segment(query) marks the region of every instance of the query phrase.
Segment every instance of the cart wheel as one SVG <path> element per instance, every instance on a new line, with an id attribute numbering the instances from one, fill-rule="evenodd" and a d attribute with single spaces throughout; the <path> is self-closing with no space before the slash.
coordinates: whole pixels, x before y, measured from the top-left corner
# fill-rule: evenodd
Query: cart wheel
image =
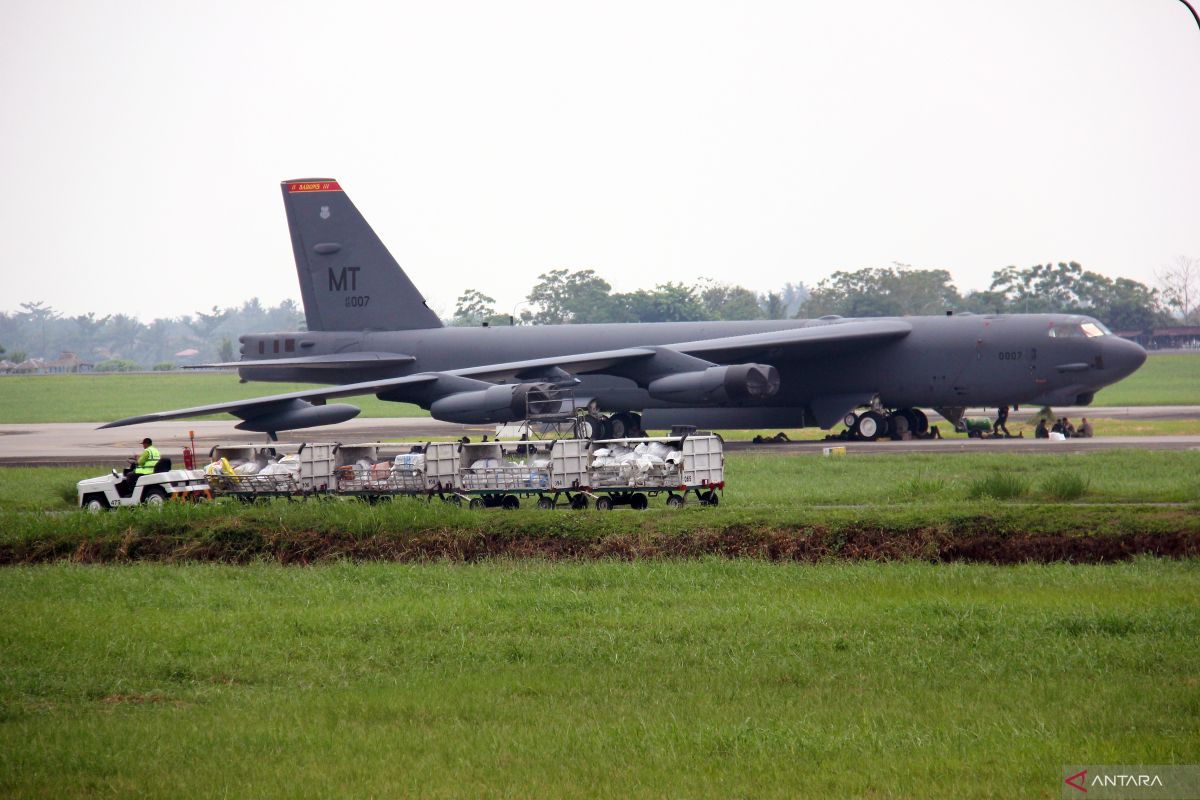
<path id="1" fill-rule="evenodd" d="M 649 503 L 647 496 L 641 493 L 638 493 L 633 495 L 630 501 L 630 505 L 632 509 L 641 511 L 646 509 L 648 507 Z"/>
<path id="2" fill-rule="evenodd" d="M 719 498 L 716 492 L 711 489 L 702 495 L 702 502 L 707 505 L 714 506 L 719 505 Z"/>
<path id="3" fill-rule="evenodd" d="M 613 507 L 613 502 L 611 498 L 607 496 L 600 496 L 595 503 L 595 508 L 599 511 L 610 511 Z"/>
<path id="4" fill-rule="evenodd" d="M 588 499 L 586 495 L 582 494 L 577 494 L 570 499 L 570 507 L 574 510 L 583 510 L 588 508 Z"/>
<path id="5" fill-rule="evenodd" d="M 462 507 L 462 498 L 456 495 L 452 495 L 443 499 L 444 503 Z"/>
<path id="6" fill-rule="evenodd" d="M 515 495 L 505 495 L 502 500 L 502 507 L 506 510 L 514 510 L 519 508 L 520 504 L 519 498 Z"/>
<path id="7" fill-rule="evenodd" d="M 684 499 L 681 495 L 672 494 L 667 497 L 667 506 L 670 508 L 681 508 L 684 504 Z"/>
<path id="8" fill-rule="evenodd" d="M 164 505 L 167 499 L 166 494 L 160 487 L 152 487 L 147 489 L 143 495 L 142 502 L 145 506 L 160 508 Z"/>
<path id="9" fill-rule="evenodd" d="M 545 496 L 540 496 L 537 502 L 537 508 L 544 510 L 549 510 L 555 508 L 555 503 L 552 498 Z"/>
<path id="10" fill-rule="evenodd" d="M 482 509 L 485 504 L 483 499 L 479 497 L 473 497 L 469 502 L 469 508 L 474 509 Z"/>

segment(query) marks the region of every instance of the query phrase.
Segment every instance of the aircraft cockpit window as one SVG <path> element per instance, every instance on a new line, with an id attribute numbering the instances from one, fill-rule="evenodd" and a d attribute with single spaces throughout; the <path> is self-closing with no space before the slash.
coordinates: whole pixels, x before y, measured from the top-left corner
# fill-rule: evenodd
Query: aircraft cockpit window
<path id="1" fill-rule="evenodd" d="M 1083 323 L 1070 323 L 1053 325 L 1049 331 L 1049 337 L 1054 338 L 1094 338 L 1111 334 L 1102 324 L 1095 322 L 1085 322 Z"/>

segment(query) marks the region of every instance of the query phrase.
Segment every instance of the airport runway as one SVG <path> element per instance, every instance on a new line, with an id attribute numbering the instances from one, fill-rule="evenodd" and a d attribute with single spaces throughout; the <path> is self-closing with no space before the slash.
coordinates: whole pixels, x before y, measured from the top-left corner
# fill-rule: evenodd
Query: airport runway
<path id="1" fill-rule="evenodd" d="M 97 423 L 0 424 L 0 465 L 47 465 L 96 464 L 119 466 L 140 450 L 140 439 L 149 435 L 164 454 L 175 459 L 188 442 L 188 431 L 195 431 L 198 452 L 205 453 L 216 443 L 265 443 L 265 435 L 235 430 L 235 420 L 157 422 L 128 428 L 97 430 Z M 1028 439 L 988 440 L 947 439 L 873 443 L 812 441 L 760 446 L 747 442 L 729 442 L 729 450 L 779 455 L 820 453 L 823 447 L 844 445 L 854 454 L 876 454 L 906 452 L 1084 452 L 1100 449 L 1128 448 L 1149 449 L 1200 449 L 1200 436 L 1100 437 L 1092 439 L 1073 439 L 1062 442 Z M 432 439 L 456 438 L 465 435 L 475 439 L 494 432 L 493 426 L 466 426 L 422 418 L 355 419 L 338 425 L 280 434 L 280 442 L 327 441 L 361 442 L 388 439 L 428 437 Z M 1083 415 L 1091 418 L 1172 419 L 1200 418 L 1200 406 L 1158 406 L 1122 408 L 1058 408 L 1056 414 L 1076 420 Z M 1013 415 L 1015 419 L 1037 410 L 1031 407 Z M 967 415 L 984 416 L 983 410 Z"/>

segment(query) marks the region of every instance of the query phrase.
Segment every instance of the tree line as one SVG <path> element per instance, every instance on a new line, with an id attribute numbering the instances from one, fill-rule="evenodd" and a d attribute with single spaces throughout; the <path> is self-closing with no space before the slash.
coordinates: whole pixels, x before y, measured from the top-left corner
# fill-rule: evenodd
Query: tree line
<path id="1" fill-rule="evenodd" d="M 497 309 L 494 299 L 474 288 L 460 295 L 448 325 L 556 324 L 812 318 L 833 314 L 850 317 L 942 314 L 949 310 L 988 313 L 1066 312 L 1092 315 L 1117 331 L 1134 331 L 1171 323 L 1200 324 L 1200 260 L 1181 256 L 1157 274 L 1157 289 L 1126 278 L 1109 279 L 1073 261 L 996 269 L 987 290 L 960 292 L 947 270 L 915 268 L 903 265 L 835 272 L 810 288 L 801 282 L 787 283 L 777 291 L 758 293 L 739 285 L 703 280 L 691 285 L 673 281 L 630 292 L 614 292 L 611 284 L 592 270 L 558 269 L 543 273 L 512 316 Z M 304 329 L 303 309 L 292 299 L 268 308 L 256 298 L 236 306 L 143 323 L 130 315 L 64 315 L 42 302 L 22 302 L 18 311 L 0 313 L 0 357 L 17 363 L 29 357 L 52 358 L 67 350 L 103 369 L 141 369 L 237 359 L 237 338 L 243 334 Z"/>
<path id="2" fill-rule="evenodd" d="M 155 368 L 168 369 L 179 364 L 234 360 L 238 357 L 238 336 L 255 332 L 299 330 L 303 328 L 304 316 L 299 304 L 290 299 L 270 308 L 254 298 L 237 307 L 221 308 L 214 306 L 210 311 L 144 322 L 125 314 L 98 316 L 93 313 L 71 316 L 62 314 L 43 302 L 24 302 L 16 312 L 0 312 L 0 358 L 18 363 L 28 358 L 54 359 L 62 352 L 71 352 L 105 372 Z M 196 350 L 193 356 L 177 356 L 189 350 Z"/>
<path id="3" fill-rule="evenodd" d="M 915 268 L 903 265 L 835 272 L 810 289 L 802 283 L 787 283 L 780 291 L 758 294 L 742 286 L 706 281 L 693 285 L 670 282 L 628 293 L 614 293 L 610 284 L 592 270 L 555 270 L 542 274 L 520 306 L 527 306 L 518 316 L 499 313 L 492 298 L 473 288 L 459 297 L 451 324 L 542 324 L 815 318 L 831 314 L 848 317 L 938 315 L 952 310 L 982 313 L 1079 313 L 1095 317 L 1115 330 L 1138 331 L 1159 325 L 1196 321 L 1197 278 L 1200 274 L 1200 262 L 1183 258 L 1158 276 L 1161 290 L 1127 278 L 1115 279 L 1087 270 L 1075 261 L 1041 264 L 1023 269 L 1011 266 L 995 271 L 987 290 L 960 292 L 947 270 Z"/>

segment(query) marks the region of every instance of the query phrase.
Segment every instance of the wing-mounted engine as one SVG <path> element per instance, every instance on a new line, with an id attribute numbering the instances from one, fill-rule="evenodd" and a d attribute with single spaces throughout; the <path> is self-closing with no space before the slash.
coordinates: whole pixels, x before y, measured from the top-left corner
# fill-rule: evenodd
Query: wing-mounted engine
<path id="1" fill-rule="evenodd" d="M 656 399 L 673 402 L 700 404 L 704 405 L 743 402 L 769 398 L 777 393 L 780 387 L 780 377 L 777 369 L 770 365 L 753 363 L 721 365 L 667 348 L 653 348 L 652 355 L 635 360 L 609 371 L 635 381 Z"/>
<path id="2" fill-rule="evenodd" d="M 747 401 L 769 398 L 778 392 L 780 384 L 780 375 L 774 366 L 750 363 L 726 366 L 712 366 L 702 370 L 668 375 L 651 381 L 646 387 L 649 394 L 656 399 L 668 401 L 704 404 L 716 404 Z"/>
<path id="3" fill-rule="evenodd" d="M 315 404 L 302 399 L 292 399 L 276 403 L 261 404 L 232 412 L 243 419 L 236 427 L 241 430 L 274 434 L 279 431 L 300 429 L 335 424 L 346 421 L 358 415 L 361 411 L 358 407 L 347 404 Z"/>
<path id="4" fill-rule="evenodd" d="M 497 384 L 465 377 L 442 373 L 434 375 L 434 379 L 422 385 L 402 387 L 377 394 L 380 399 L 416 403 L 429 411 L 435 419 L 450 422 L 473 424 L 503 423 L 573 413 L 572 385 L 551 383 L 542 381 L 529 381 L 510 384 Z"/>

